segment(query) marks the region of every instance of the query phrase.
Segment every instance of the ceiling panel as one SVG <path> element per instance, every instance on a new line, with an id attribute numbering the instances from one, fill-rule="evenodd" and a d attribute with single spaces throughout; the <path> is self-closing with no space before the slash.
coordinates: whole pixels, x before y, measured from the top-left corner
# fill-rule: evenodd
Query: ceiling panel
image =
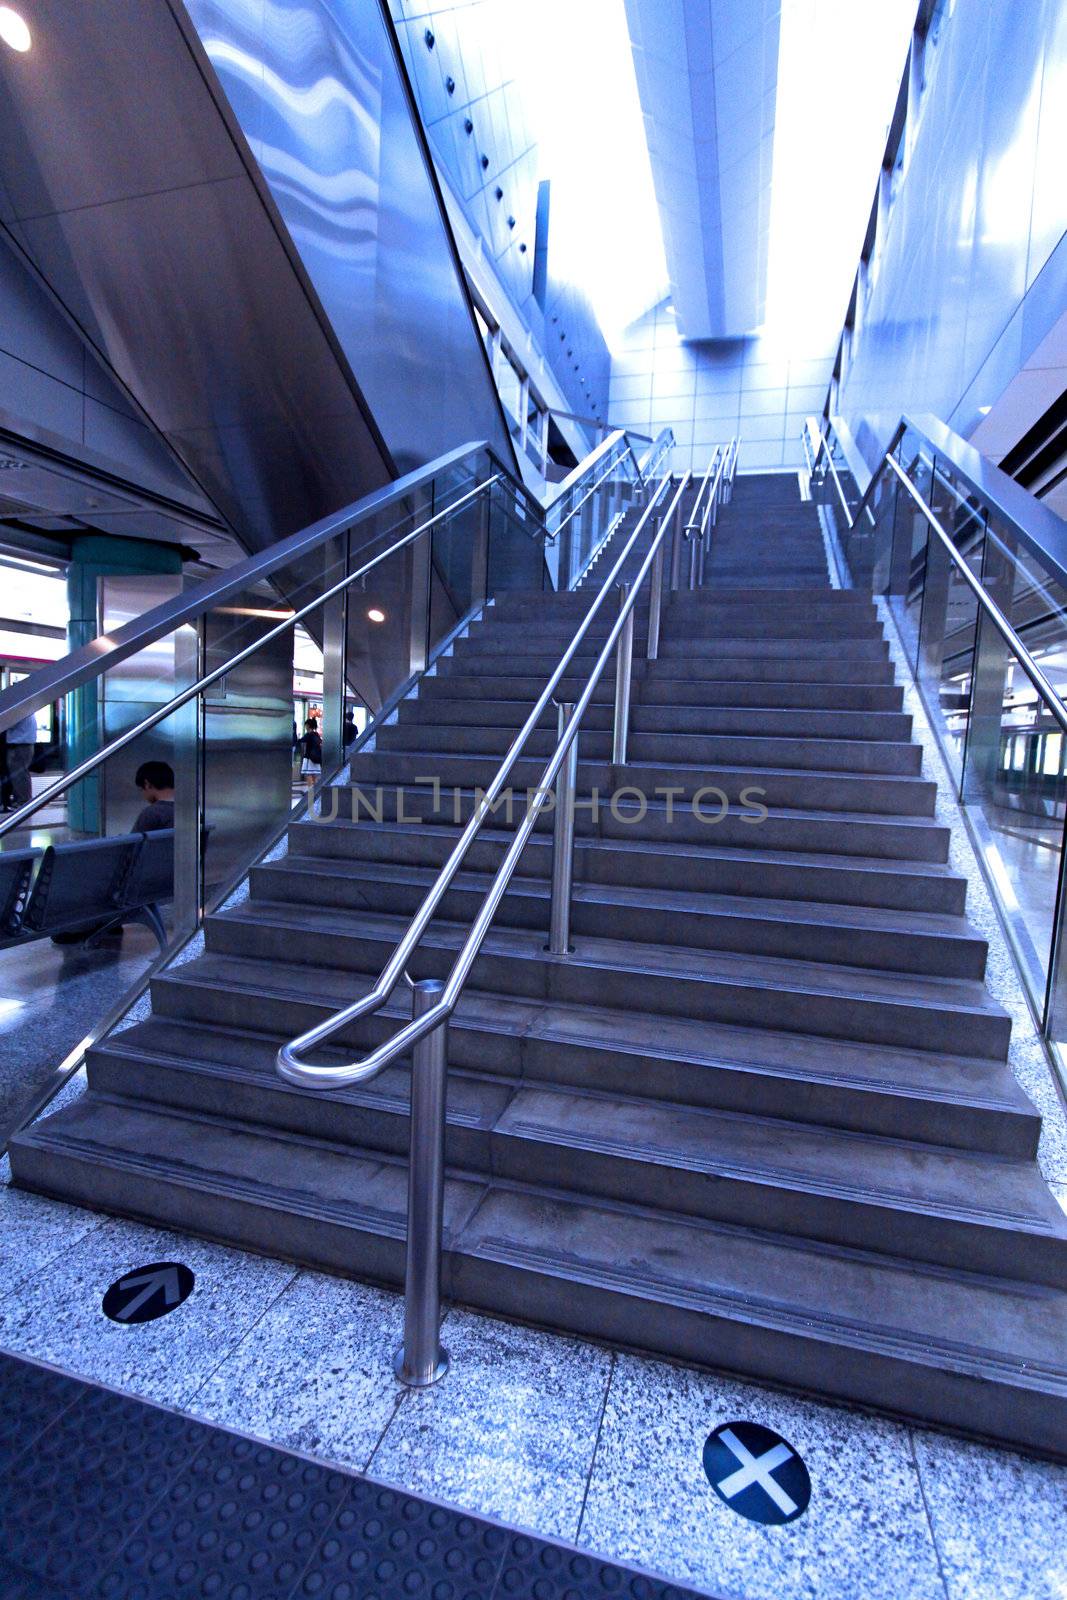
<path id="1" fill-rule="evenodd" d="M 679 332 L 688 339 L 736 337 L 753 331 L 764 318 L 772 152 L 781 0 L 625 0 Z"/>

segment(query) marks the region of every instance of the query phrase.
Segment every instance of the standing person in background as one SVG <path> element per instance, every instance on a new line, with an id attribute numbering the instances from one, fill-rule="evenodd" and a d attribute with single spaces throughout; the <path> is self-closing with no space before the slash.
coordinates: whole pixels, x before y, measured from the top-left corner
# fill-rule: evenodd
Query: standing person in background
<path id="1" fill-rule="evenodd" d="M 303 770 L 305 775 L 312 775 L 311 769 L 321 769 L 322 757 L 322 742 L 318 727 L 317 719 L 310 717 L 306 720 L 304 735 L 302 741 L 303 763 Z"/>
<path id="2" fill-rule="evenodd" d="M 30 800 L 32 795 L 32 787 L 29 769 L 34 756 L 37 735 L 36 716 L 32 712 L 6 732 L 7 776 L 11 797 L 11 806 L 5 805 L 5 809 L 17 808 Z"/>

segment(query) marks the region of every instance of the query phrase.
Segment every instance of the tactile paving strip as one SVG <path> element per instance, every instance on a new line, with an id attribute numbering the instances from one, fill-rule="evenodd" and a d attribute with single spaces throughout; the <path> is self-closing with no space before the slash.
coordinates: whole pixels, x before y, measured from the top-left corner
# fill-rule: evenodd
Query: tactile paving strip
<path id="1" fill-rule="evenodd" d="M 523 1535 L 405 1493 L 0 1354 L 0 1442 L 8 1444 L 0 1468 L 0 1600 L 246 1600 L 602 1600 L 696 1600 L 695 1595 L 573 1549 Z"/>

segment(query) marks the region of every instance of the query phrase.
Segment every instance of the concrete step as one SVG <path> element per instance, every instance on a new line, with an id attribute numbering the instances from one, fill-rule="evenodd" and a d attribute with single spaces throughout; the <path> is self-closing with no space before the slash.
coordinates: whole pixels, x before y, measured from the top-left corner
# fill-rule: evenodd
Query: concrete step
<path id="1" fill-rule="evenodd" d="M 800 654 L 810 644 L 835 638 L 850 646 L 853 641 L 866 644 L 884 642 L 883 625 L 874 610 L 791 607 L 790 611 L 715 609 L 681 611 L 669 602 L 661 611 L 661 638 L 683 644 L 689 640 L 695 649 L 718 638 L 768 641 L 792 640 Z M 490 649 L 520 649 L 532 637 L 567 644 L 586 617 L 573 612 L 559 612 L 550 604 L 539 617 L 511 618 L 496 614 L 496 608 L 491 608 L 467 630 L 466 641 Z M 592 617 L 585 637 L 602 643 L 617 619 L 618 605 L 610 594 Z M 636 625 L 647 619 L 648 605 L 644 589 L 635 606 Z"/>
<path id="2" fill-rule="evenodd" d="M 897 1255 L 902 1245 L 923 1260 L 1067 1287 L 1067 1220 L 1033 1163 L 815 1127 L 804 1124 L 458 1071 L 450 1074 L 446 1158 L 450 1167 L 691 1216 L 819 1239 L 833 1244 Z M 368 1083 L 308 1095 L 283 1082 L 274 1068 L 281 1039 L 152 1018 L 90 1052 L 89 1087 L 101 1093 L 403 1156 L 409 1148 L 410 1063 L 403 1061 Z"/>
<path id="3" fill-rule="evenodd" d="M 942 863 L 947 860 L 949 829 L 925 817 L 881 816 L 872 813 L 768 807 L 765 818 L 748 806 L 733 805 L 724 811 L 673 799 L 669 808 L 664 798 L 641 799 L 622 793 L 601 796 L 594 809 L 590 797 L 580 798 L 576 809 L 577 835 L 665 843 L 673 847 L 714 845 L 795 852 L 834 853 L 908 861 Z M 399 786 L 360 775 L 353 784 L 328 789 L 323 820 L 389 821 L 428 824 L 466 823 L 474 812 L 476 801 L 473 787 L 443 785 L 438 793 L 432 788 L 433 774 L 421 773 L 422 784 Z M 516 782 L 512 796 L 486 817 L 500 826 L 516 826 L 526 810 L 525 790 Z M 547 808 L 539 814 L 535 831 L 548 835 L 554 823 Z M 480 813 L 486 809 L 481 798 L 477 802 Z"/>
<path id="4" fill-rule="evenodd" d="M 962 916 L 966 895 L 966 880 L 943 866 L 922 862 L 895 862 L 842 855 L 791 854 L 754 848 L 747 850 L 579 835 L 575 852 L 575 874 L 577 882 L 613 884 L 640 889 L 696 889 L 707 894 L 752 895 L 783 902 L 802 901 Z M 325 861 L 365 861 L 440 868 L 460 837 L 461 828 L 443 823 L 430 829 L 418 823 L 364 823 L 309 827 L 295 824 L 289 831 L 289 856 Z M 487 824 L 467 855 L 466 866 L 474 872 L 496 872 L 512 834 Z M 534 833 L 520 861 L 519 875 L 549 878 L 553 845 L 548 835 Z"/>
<path id="5" fill-rule="evenodd" d="M 865 774 L 917 775 L 922 769 L 921 746 L 902 741 L 835 738 L 827 734 L 811 738 L 797 734 L 703 733 L 633 727 L 627 749 L 633 763 L 668 763 L 694 767 L 729 765 L 848 772 L 850 776 Z M 487 754 L 502 758 L 511 746 L 516 730 L 490 724 L 464 723 L 458 728 L 437 717 L 432 720 L 403 718 L 378 732 L 375 751 L 432 753 L 461 751 L 464 756 Z M 611 728 L 597 729 L 583 724 L 579 737 L 581 754 L 591 761 L 610 762 L 612 743 Z M 553 726 L 535 728 L 523 746 L 527 755 L 547 758 L 555 751 L 559 737 Z"/>
<path id="6" fill-rule="evenodd" d="M 614 937 L 624 926 L 630 939 L 696 950 L 718 950 L 806 959 L 848 966 L 980 980 L 984 974 L 987 945 L 962 918 L 926 913 L 907 913 L 684 890 L 586 883 L 578 879 L 572 895 L 572 928 L 575 935 Z M 414 915 L 437 878 L 435 869 L 392 862 L 337 861 L 291 854 L 282 860 L 252 869 L 251 884 L 254 901 Z M 547 879 L 514 878 L 497 915 L 497 926 L 537 930 L 548 936 L 550 894 Z M 492 883 L 491 874 L 468 869 L 456 877 L 440 907 L 443 920 L 469 923 L 475 918 Z"/>
<path id="7" fill-rule="evenodd" d="M 819 1037 L 766 1028 L 615 1009 L 606 1004 L 532 999 L 468 988 L 460 999 L 449 1028 L 449 1062 L 455 1068 L 587 1090 L 729 1110 L 1014 1157 L 1033 1158 L 1041 1121 L 1004 1061 Z M 247 1030 L 250 1016 L 262 1032 L 291 1039 L 371 991 L 379 969 L 360 974 L 325 965 L 312 972 L 300 963 L 209 953 L 152 980 L 153 1015 L 197 1025 Z M 398 992 L 375 1014 L 346 1025 L 336 1036 L 338 1046 L 362 1051 L 382 1043 L 411 1014 L 408 995 Z"/>
<path id="8" fill-rule="evenodd" d="M 719 707 L 712 705 L 674 706 L 636 701 L 631 705 L 630 726 L 634 733 L 673 733 L 902 742 L 910 741 L 912 717 L 903 713 L 810 708 Z M 458 742 L 470 728 L 490 727 L 514 733 L 525 723 L 535 698 L 488 698 L 484 695 L 451 698 L 441 693 L 404 700 L 399 709 L 399 726 L 429 725 L 448 728 Z M 582 734 L 612 731 L 613 709 L 610 701 L 589 705 L 582 722 Z M 558 722 L 555 706 L 548 706 L 540 720 L 540 727 L 554 731 Z"/>
<path id="9" fill-rule="evenodd" d="M 898 713 L 903 703 L 903 688 L 892 684 L 833 683 L 776 679 L 747 681 L 667 678 L 658 673 L 656 679 L 634 679 L 631 705 L 666 705 L 699 709 L 736 708 L 810 708 L 828 712 L 835 709 Z M 521 702 L 529 711 L 545 686 L 546 676 L 495 674 L 488 680 L 486 674 L 449 672 L 424 678 L 418 697 L 404 702 L 404 706 L 431 702 L 437 699 L 488 698 Z M 557 697 L 576 701 L 588 680 L 569 673 L 560 681 Z M 614 678 L 606 672 L 593 694 L 592 706 L 614 704 Z"/>
<path id="10" fill-rule="evenodd" d="M 749 655 L 740 647 L 731 655 L 690 657 L 676 656 L 653 663 L 650 671 L 641 654 L 634 655 L 634 681 L 649 677 L 657 682 L 738 681 L 749 683 L 780 682 L 893 685 L 895 669 L 885 653 L 857 659 L 829 652 L 817 657 L 773 656 L 757 651 Z M 562 657 L 562 651 L 531 651 L 515 655 L 457 652 L 437 662 L 438 677 L 494 674 L 502 670 L 505 677 L 531 677 L 539 680 L 541 688 L 557 667 Z M 585 684 L 597 662 L 597 653 L 578 651 L 571 664 L 568 675 Z"/>
<path id="11" fill-rule="evenodd" d="M 751 588 L 736 587 L 722 592 L 706 587 L 692 592 L 682 589 L 664 593 L 664 607 L 674 615 L 732 614 L 785 615 L 797 613 L 797 595 L 795 587 Z M 877 616 L 877 609 L 869 593 L 856 589 L 832 589 L 827 585 L 819 593 L 803 595 L 804 611 L 861 613 L 866 616 Z M 503 593 L 489 609 L 492 616 L 505 620 L 533 619 L 546 613 L 546 597 L 541 591 L 516 590 Z M 591 592 L 580 590 L 548 596 L 547 609 L 553 614 L 581 617 L 589 610 L 593 597 Z"/>
<path id="12" fill-rule="evenodd" d="M 699 795 L 702 808 L 710 818 L 729 804 L 750 808 L 754 815 L 758 806 L 920 817 L 933 817 L 937 785 L 917 777 L 878 773 L 858 775 L 849 770 L 786 768 L 754 763 L 698 764 L 631 759 L 622 767 L 580 758 L 578 766 L 578 792 L 587 796 L 595 789 L 605 805 L 614 791 L 633 790 L 649 804 L 662 791 L 673 791 L 680 806 Z M 408 790 L 434 777 L 447 789 L 487 788 L 500 766 L 499 756 L 386 748 L 354 757 L 351 766 L 352 783 L 366 787 L 384 786 Z M 509 783 L 519 796 L 538 787 L 547 760 L 519 758 L 511 769 Z"/>
<path id="13" fill-rule="evenodd" d="M 721 659 L 798 660 L 863 663 L 880 663 L 888 660 L 888 643 L 881 637 L 859 639 L 813 638 L 803 640 L 720 636 L 704 638 L 668 632 L 662 635 L 660 654 L 664 661 L 678 657 L 690 662 L 695 658 L 708 662 Z M 490 664 L 495 656 L 522 657 L 532 644 L 537 646 L 536 654 L 550 654 L 553 642 L 551 634 L 541 630 L 523 630 L 520 640 L 509 639 L 507 629 L 489 629 L 477 638 L 463 637 L 456 642 L 451 659 L 461 662 L 483 661 Z M 589 632 L 582 640 L 574 660 L 592 662 L 599 650 Z M 558 646 L 557 661 L 570 642 L 572 633 L 562 629 L 555 642 Z"/>
<path id="14" fill-rule="evenodd" d="M 853 1402 L 896 1409 L 925 1423 L 939 1423 L 1062 1455 L 1067 1434 L 1067 1386 L 1062 1341 L 1067 1295 L 1054 1288 L 799 1242 L 795 1237 L 660 1213 L 508 1182 L 456 1174 L 446 1183 L 444 1293 L 459 1302 L 587 1336 L 765 1378 L 787 1366 L 799 1386 Z M 21 1136 L 12 1151 L 16 1179 L 71 1201 L 201 1233 L 333 1271 L 399 1284 L 402 1274 L 407 1170 L 399 1159 L 89 1095 Z"/>
<path id="15" fill-rule="evenodd" d="M 541 932 L 494 927 L 475 962 L 470 981 L 487 992 L 714 1021 L 925 1050 L 949 1051 L 1005 1060 L 1010 1036 L 1010 1018 L 977 981 L 877 971 L 797 959 L 684 949 L 617 938 L 574 934 L 574 953 L 566 958 L 548 955 Z M 249 903 L 211 917 L 205 927 L 206 947 L 215 953 L 367 972 L 381 971 L 408 926 L 408 916 Z M 444 922 L 431 925 L 409 967 L 413 976 L 448 976 L 468 927 Z"/>

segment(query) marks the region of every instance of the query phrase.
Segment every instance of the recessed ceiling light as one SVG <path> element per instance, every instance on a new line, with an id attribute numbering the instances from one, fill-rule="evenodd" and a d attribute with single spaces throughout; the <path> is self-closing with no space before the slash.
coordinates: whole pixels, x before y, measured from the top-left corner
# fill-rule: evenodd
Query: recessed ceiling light
<path id="1" fill-rule="evenodd" d="M 384 611 L 377 607 L 372 607 L 368 609 L 367 615 L 369 620 L 375 623 L 383 623 L 386 619 L 386 615 Z"/>
<path id="2" fill-rule="evenodd" d="M 16 52 L 25 53 L 31 49 L 32 39 L 29 28 L 22 16 L 15 10 L 7 6 L 0 6 L 0 39 Z"/>

